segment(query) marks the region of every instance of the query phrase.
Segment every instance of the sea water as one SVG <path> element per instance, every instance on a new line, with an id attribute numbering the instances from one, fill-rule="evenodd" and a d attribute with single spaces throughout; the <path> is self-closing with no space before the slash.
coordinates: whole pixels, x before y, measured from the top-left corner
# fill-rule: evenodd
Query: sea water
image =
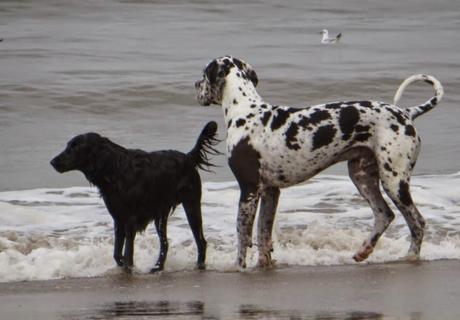
<path id="1" fill-rule="evenodd" d="M 122 272 L 112 259 L 113 247 L 113 222 L 106 210 L 96 188 L 90 187 L 38 189 L 0 193 L 0 281 L 41 280 L 69 277 L 85 277 L 100 276 Z M 273 233 L 274 243 L 273 257 L 279 266 L 298 266 L 354 264 L 352 257 L 369 234 L 374 222 L 371 210 L 347 177 L 334 175 L 323 175 L 307 183 L 284 190 L 281 195 L 279 208 Z M 460 179 L 460 174 L 413 177 L 412 190 L 414 200 L 427 222 L 426 232 L 421 254 L 421 260 L 460 259 L 460 193 L 456 192 Z M 236 249 L 237 237 L 235 225 L 239 192 L 236 182 L 208 182 L 204 184 L 202 204 L 204 231 L 208 243 L 207 260 L 207 270 L 236 271 Z M 180 205 L 170 217 L 168 227 L 169 251 L 165 271 L 194 270 L 196 258 L 196 246 L 182 207 Z M 365 263 L 382 263 L 402 259 L 409 248 L 410 234 L 402 216 L 394 207 L 396 218 L 378 243 L 374 252 Z M 135 244 L 135 273 L 147 273 L 155 263 L 159 250 L 159 244 L 155 230 L 152 224 L 145 232 L 137 236 Z M 248 263 L 251 269 L 257 262 L 257 250 L 255 245 L 249 252 Z"/>

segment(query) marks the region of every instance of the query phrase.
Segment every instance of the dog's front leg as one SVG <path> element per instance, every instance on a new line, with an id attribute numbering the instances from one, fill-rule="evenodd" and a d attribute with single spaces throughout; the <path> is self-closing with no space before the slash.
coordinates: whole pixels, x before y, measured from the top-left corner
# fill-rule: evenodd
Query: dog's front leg
<path id="1" fill-rule="evenodd" d="M 271 259 L 271 252 L 273 251 L 272 236 L 272 230 L 279 198 L 280 192 L 279 188 L 271 187 L 264 190 L 262 195 L 260 211 L 258 221 L 258 245 L 259 255 L 257 267 L 262 268 L 268 268 L 274 265 Z"/>
<path id="2" fill-rule="evenodd" d="M 237 262 L 240 268 L 246 268 L 246 256 L 247 248 L 252 246 L 252 234 L 253 224 L 256 213 L 259 197 L 256 187 L 249 186 L 241 186 L 241 192 L 238 211 L 237 225 L 238 239 L 238 258 Z"/>
<path id="3" fill-rule="evenodd" d="M 167 220 L 168 216 L 167 212 L 164 216 L 159 218 L 155 220 L 155 225 L 156 229 L 160 242 L 160 252 L 158 258 L 158 259 L 155 265 L 150 271 L 152 273 L 163 270 L 169 246 L 167 238 Z"/>
<path id="4" fill-rule="evenodd" d="M 134 246 L 134 242 L 136 234 L 136 230 L 135 225 L 133 222 L 128 222 L 125 227 L 125 240 L 124 261 L 123 265 L 124 269 L 127 273 L 131 273 L 131 270 L 133 266 Z"/>
<path id="5" fill-rule="evenodd" d="M 124 262 L 123 261 L 123 254 L 122 254 L 125 238 L 125 228 L 115 221 L 114 224 L 114 234 L 115 238 L 114 243 L 114 252 L 113 257 L 118 266 L 122 267 Z"/>

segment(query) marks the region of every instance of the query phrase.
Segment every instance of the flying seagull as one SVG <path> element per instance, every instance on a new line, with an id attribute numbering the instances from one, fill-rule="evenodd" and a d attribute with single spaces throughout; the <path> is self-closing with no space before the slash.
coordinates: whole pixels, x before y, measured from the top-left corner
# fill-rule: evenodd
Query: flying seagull
<path id="1" fill-rule="evenodd" d="M 339 43 L 340 39 L 341 41 L 342 33 L 340 33 L 334 37 L 333 38 L 329 38 L 329 33 L 327 29 L 323 29 L 320 33 L 322 36 L 321 43 L 324 44 L 332 44 Z"/>

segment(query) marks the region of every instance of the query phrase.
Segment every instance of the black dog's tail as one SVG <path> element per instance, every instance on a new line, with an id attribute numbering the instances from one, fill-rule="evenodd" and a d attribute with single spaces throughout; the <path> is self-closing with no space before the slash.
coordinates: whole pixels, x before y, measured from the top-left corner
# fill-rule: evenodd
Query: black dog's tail
<path id="1" fill-rule="evenodd" d="M 201 132 L 196 143 L 194 147 L 187 155 L 192 158 L 195 166 L 203 170 L 208 171 L 210 167 L 216 167 L 209 161 L 209 154 L 215 155 L 222 154 L 214 148 L 220 141 L 217 137 L 217 123 L 214 121 L 209 121 L 206 125 Z"/>
<path id="2" fill-rule="evenodd" d="M 444 92 L 443 88 L 441 84 L 437 79 L 430 75 L 418 74 L 419 75 L 414 75 L 408 78 L 401 84 L 396 93 L 394 99 L 394 104 L 397 105 L 406 87 L 410 84 L 414 82 L 423 81 L 428 83 L 432 85 L 435 91 L 434 96 L 423 104 L 407 108 L 407 110 L 412 119 L 414 119 L 419 116 L 429 111 L 435 107 L 441 100 L 443 96 Z"/>

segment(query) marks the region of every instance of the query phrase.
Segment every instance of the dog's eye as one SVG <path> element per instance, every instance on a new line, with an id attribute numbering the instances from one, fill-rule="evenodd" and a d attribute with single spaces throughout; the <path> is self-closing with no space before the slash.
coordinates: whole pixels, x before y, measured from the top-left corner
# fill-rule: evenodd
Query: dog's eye
<path id="1" fill-rule="evenodd" d="M 78 143 L 74 142 L 72 142 L 68 144 L 67 148 L 70 152 L 70 150 L 74 150 L 78 145 Z"/>

